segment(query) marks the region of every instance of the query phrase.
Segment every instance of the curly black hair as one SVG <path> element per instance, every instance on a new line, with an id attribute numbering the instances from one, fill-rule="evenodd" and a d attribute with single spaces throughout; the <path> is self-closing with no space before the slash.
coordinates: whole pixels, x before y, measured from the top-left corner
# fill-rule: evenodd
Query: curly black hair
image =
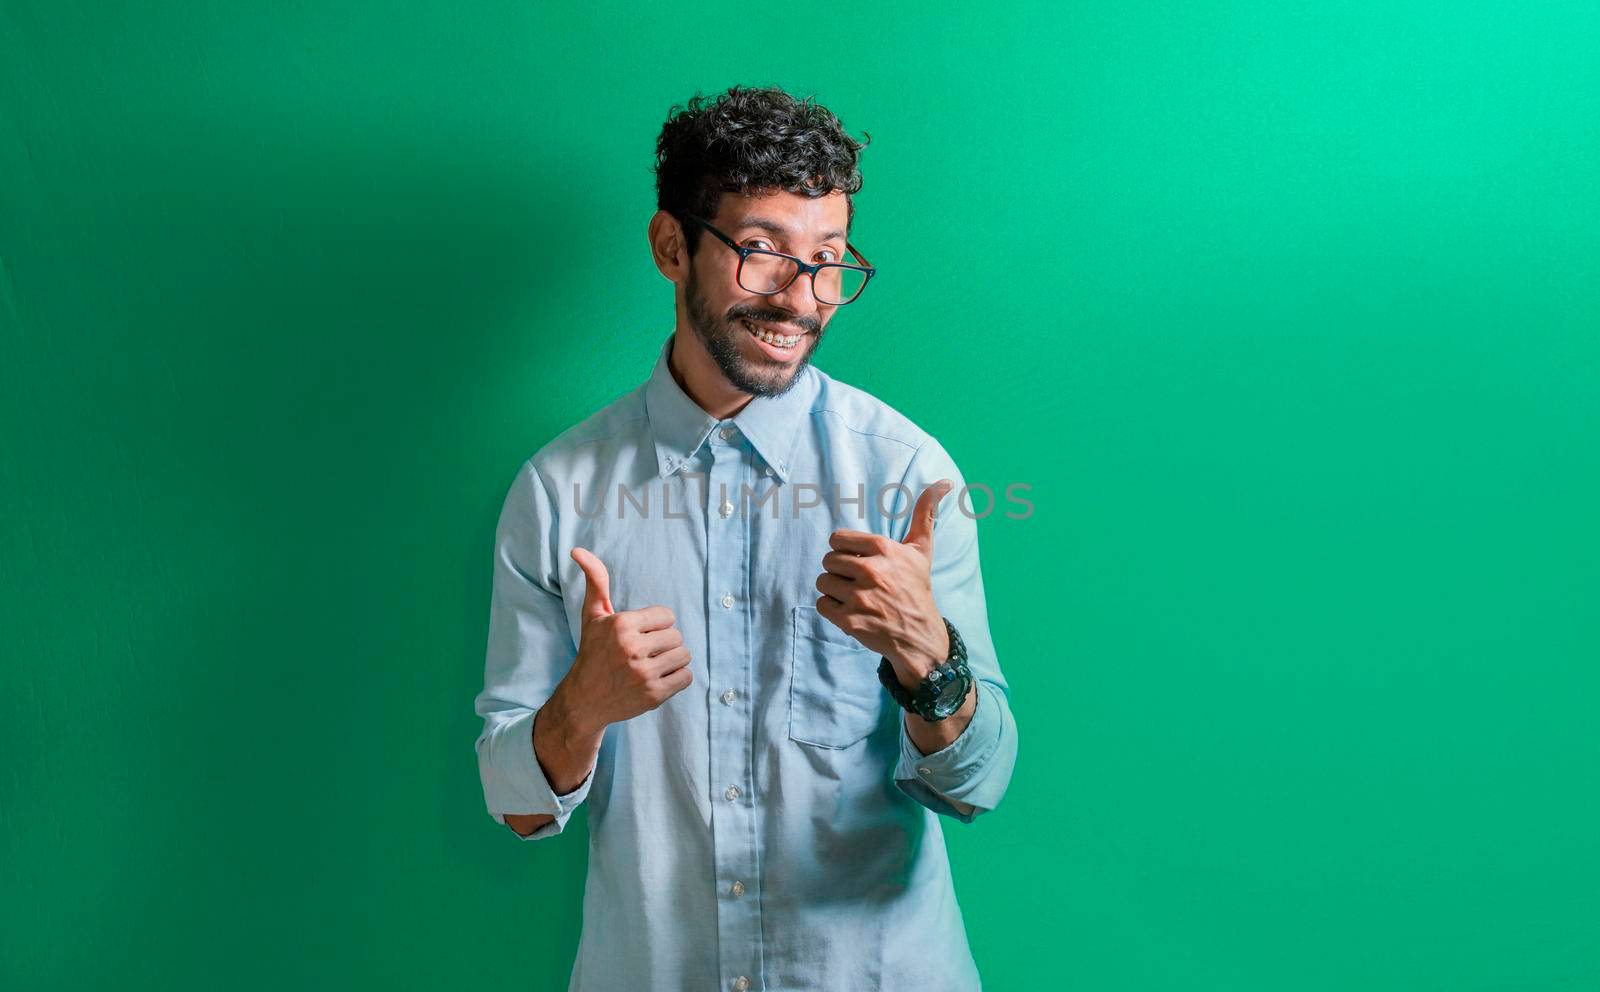
<path id="1" fill-rule="evenodd" d="M 709 218 L 715 216 L 724 192 L 749 192 L 777 188 L 815 198 L 838 190 L 846 194 L 847 218 L 853 221 L 853 196 L 863 185 L 857 164 L 859 152 L 871 140 L 869 133 L 859 142 L 846 133 L 835 115 L 809 97 L 799 100 L 777 87 L 750 88 L 735 85 L 711 100 L 697 92 L 684 107 L 673 106 L 657 140 L 655 167 L 658 208 L 675 216 L 683 227 L 691 257 L 699 244 L 700 227 L 685 220 L 691 214 Z"/>

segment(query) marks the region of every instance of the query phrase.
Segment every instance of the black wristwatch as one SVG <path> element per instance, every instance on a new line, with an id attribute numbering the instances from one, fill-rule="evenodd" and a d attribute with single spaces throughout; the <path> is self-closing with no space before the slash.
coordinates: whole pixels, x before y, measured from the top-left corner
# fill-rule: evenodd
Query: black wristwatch
<path id="1" fill-rule="evenodd" d="M 973 682 L 963 641 L 954 625 L 946 618 L 942 618 L 948 632 L 950 648 L 948 659 L 924 677 L 914 691 L 907 690 L 900 682 L 890 661 L 885 656 L 881 660 L 878 672 L 880 681 L 900 706 L 930 722 L 943 720 L 959 710 Z"/>

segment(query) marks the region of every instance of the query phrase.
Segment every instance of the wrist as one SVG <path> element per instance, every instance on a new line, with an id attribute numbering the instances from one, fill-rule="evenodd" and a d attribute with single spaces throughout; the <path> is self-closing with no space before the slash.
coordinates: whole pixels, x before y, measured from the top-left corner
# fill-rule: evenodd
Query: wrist
<path id="1" fill-rule="evenodd" d="M 564 695 L 555 692 L 536 713 L 533 723 L 531 746 L 535 757 L 552 790 L 560 797 L 574 792 L 593 771 L 602 739 L 598 733 L 591 737 L 573 721 L 574 717 Z"/>
<path id="2" fill-rule="evenodd" d="M 902 654 L 891 659 L 897 678 L 901 685 L 909 691 L 915 691 L 924 678 L 937 666 L 938 662 L 923 654 L 911 655 Z"/>
<path id="3" fill-rule="evenodd" d="M 577 703 L 573 696 L 570 684 L 563 680 L 557 687 L 542 709 L 548 710 L 551 720 L 548 730 L 552 735 L 553 740 L 563 749 L 574 754 L 584 754 L 597 749 L 606 726 L 603 722 L 597 726 L 595 721 L 589 718 L 585 708 Z"/>
<path id="4" fill-rule="evenodd" d="M 935 613 L 934 624 L 938 630 L 932 631 L 920 642 L 890 656 L 900 682 L 909 690 L 914 690 L 921 680 L 949 659 L 951 648 L 948 631 L 941 616 Z"/>
<path id="5" fill-rule="evenodd" d="M 966 649 L 959 633 L 949 620 L 941 617 L 941 622 L 946 628 L 948 646 L 945 657 L 937 660 L 929 671 L 914 684 L 908 684 L 908 676 L 899 670 L 897 661 L 886 656 L 881 659 L 878 674 L 879 680 L 898 704 L 912 714 L 920 716 L 929 723 L 949 722 L 967 702 L 974 679 L 967 661 Z"/>

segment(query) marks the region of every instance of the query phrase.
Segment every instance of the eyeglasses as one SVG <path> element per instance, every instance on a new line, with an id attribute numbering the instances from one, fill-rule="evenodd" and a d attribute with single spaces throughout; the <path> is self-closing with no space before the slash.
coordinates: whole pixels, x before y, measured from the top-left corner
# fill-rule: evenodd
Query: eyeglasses
<path id="1" fill-rule="evenodd" d="M 702 218 L 688 214 L 688 219 L 705 228 L 740 256 L 736 279 L 741 288 L 758 295 L 772 295 L 783 291 L 803 272 L 811 277 L 813 294 L 820 303 L 833 306 L 845 305 L 855 300 L 876 271 L 848 241 L 845 248 L 862 264 L 830 263 L 809 264 L 792 255 L 742 246 Z"/>

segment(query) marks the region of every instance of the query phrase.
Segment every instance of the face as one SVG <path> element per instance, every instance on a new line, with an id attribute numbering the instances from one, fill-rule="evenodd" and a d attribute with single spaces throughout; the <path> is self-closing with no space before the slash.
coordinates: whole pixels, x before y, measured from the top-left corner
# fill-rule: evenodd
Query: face
<path id="1" fill-rule="evenodd" d="M 745 291 L 737 282 L 738 254 L 702 227 L 696 252 L 691 259 L 685 298 L 690 327 L 732 385 L 754 396 L 776 396 L 788 390 L 812 356 L 836 308 L 816 301 L 810 278 L 801 275 L 780 293 L 764 296 Z M 843 193 L 834 192 L 816 199 L 782 191 L 748 197 L 733 193 L 723 194 L 718 215 L 708 220 L 741 246 L 788 253 L 809 262 L 855 262 L 846 253 L 844 236 L 849 210 Z"/>

